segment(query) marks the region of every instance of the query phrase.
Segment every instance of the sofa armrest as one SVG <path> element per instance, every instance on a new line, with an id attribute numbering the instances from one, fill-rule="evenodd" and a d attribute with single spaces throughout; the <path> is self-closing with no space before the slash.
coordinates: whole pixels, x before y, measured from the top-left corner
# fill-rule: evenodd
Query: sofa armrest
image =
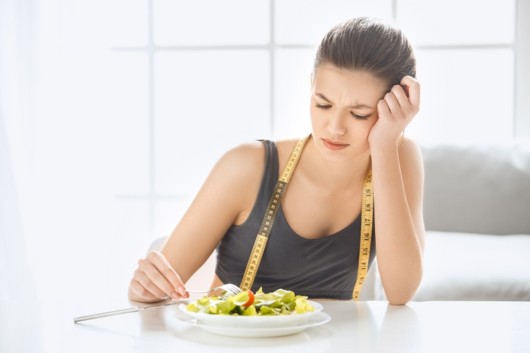
<path id="1" fill-rule="evenodd" d="M 440 145 L 422 148 L 425 170 L 424 207 L 424 217 L 427 230 L 489 234 L 530 234 L 530 147 L 515 143 L 507 145 L 482 145 L 476 146 L 454 145 Z"/>

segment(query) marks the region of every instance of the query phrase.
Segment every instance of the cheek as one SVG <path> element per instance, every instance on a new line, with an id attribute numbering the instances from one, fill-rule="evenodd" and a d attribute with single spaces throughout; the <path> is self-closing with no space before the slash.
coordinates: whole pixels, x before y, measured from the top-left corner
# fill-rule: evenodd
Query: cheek
<path id="1" fill-rule="evenodd" d="M 370 132 L 373 127 L 377 122 L 379 118 L 377 112 L 376 112 L 366 121 L 364 121 L 364 129 L 369 132 Z"/>
<path id="2" fill-rule="evenodd" d="M 355 136 L 355 138 L 359 140 L 363 140 L 367 139 L 373 127 L 376 123 L 377 122 L 377 118 L 372 117 L 367 121 L 358 121 L 354 122 L 350 128 L 351 133 Z"/>
<path id="3" fill-rule="evenodd" d="M 370 120 L 365 126 L 364 134 L 368 136 L 372 129 L 376 123 L 377 121 L 377 117 L 374 117 L 376 118 Z"/>

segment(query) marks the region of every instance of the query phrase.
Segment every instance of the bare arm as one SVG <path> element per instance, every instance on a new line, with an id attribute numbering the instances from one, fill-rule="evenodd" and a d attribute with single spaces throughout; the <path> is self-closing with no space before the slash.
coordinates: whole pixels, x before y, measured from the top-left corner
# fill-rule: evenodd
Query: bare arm
<path id="1" fill-rule="evenodd" d="M 424 245 L 423 202 L 423 166 L 420 150 L 414 142 L 400 137 L 404 128 L 413 118 L 419 108 L 419 84 L 411 78 L 401 81 L 408 85 L 410 90 L 410 99 L 400 86 L 395 86 L 378 105 L 379 119 L 369 135 L 373 174 L 376 240 L 376 252 L 379 270 L 386 296 L 391 304 L 404 304 L 412 298 L 420 283 L 422 276 L 422 254 Z"/>
<path id="2" fill-rule="evenodd" d="M 129 299 L 136 301 L 150 302 L 160 300 L 166 297 L 179 298 L 187 297 L 184 284 L 209 257 L 230 226 L 244 213 L 248 213 L 254 202 L 259 186 L 263 170 L 264 153 L 261 143 L 257 142 L 253 144 L 240 146 L 226 153 L 214 167 L 189 208 L 176 227 L 160 252 L 155 251 L 150 253 L 145 259 L 141 259 L 129 286 Z"/>

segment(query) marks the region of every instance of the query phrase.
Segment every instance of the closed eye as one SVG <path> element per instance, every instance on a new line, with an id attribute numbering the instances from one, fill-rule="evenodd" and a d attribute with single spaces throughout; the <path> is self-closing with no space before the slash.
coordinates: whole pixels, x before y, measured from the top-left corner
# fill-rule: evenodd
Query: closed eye
<path id="1" fill-rule="evenodd" d="M 356 114 L 352 112 L 349 113 L 356 119 L 363 120 L 365 120 L 369 118 L 371 114 L 366 115 L 362 115 Z"/>
<path id="2" fill-rule="evenodd" d="M 331 108 L 331 105 L 324 105 L 316 103 L 315 106 L 316 107 L 322 109 L 327 109 Z"/>

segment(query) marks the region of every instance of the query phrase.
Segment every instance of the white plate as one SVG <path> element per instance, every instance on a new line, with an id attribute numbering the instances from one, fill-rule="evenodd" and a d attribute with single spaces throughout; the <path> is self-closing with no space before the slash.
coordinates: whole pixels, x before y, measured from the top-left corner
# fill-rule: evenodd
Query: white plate
<path id="1" fill-rule="evenodd" d="M 229 327 L 196 323 L 195 326 L 199 327 L 208 332 L 219 335 L 234 337 L 244 337 L 248 338 L 267 337 L 275 337 L 291 335 L 302 331 L 308 328 L 322 325 L 330 321 L 331 317 L 330 315 L 324 312 L 319 312 L 314 315 L 306 322 L 302 324 L 298 324 L 282 327 Z"/>
<path id="2" fill-rule="evenodd" d="M 197 324 L 210 326 L 215 326 L 225 328 L 255 328 L 259 329 L 268 328 L 279 328 L 288 327 L 292 328 L 297 325 L 307 324 L 312 317 L 322 311 L 323 307 L 320 303 L 308 300 L 308 303 L 312 305 L 315 311 L 298 314 L 294 313 L 290 315 L 266 316 L 250 316 L 228 315 L 213 315 L 200 312 L 198 313 L 192 312 L 186 309 L 187 304 L 180 304 L 179 308 L 181 311 L 197 320 Z"/>

